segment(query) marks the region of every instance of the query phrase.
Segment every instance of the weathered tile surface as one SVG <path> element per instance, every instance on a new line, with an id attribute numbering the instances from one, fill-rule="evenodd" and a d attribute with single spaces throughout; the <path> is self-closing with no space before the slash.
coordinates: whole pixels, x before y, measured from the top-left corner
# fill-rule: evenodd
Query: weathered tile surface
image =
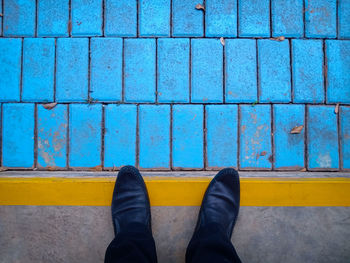
<path id="1" fill-rule="evenodd" d="M 169 169 L 170 161 L 170 105 L 141 105 L 139 109 L 139 164 L 140 168 L 158 168 Z"/>
<path id="2" fill-rule="evenodd" d="M 61 104 L 57 105 L 52 109 L 45 109 L 43 105 L 38 104 L 37 113 L 37 131 L 38 141 L 37 139 L 38 155 L 37 166 L 40 168 L 54 169 L 61 168 L 61 169 L 66 167 L 67 159 L 67 138 L 68 116 L 67 105 Z"/>
<path id="3" fill-rule="evenodd" d="M 35 35 L 36 5 L 36 0 L 3 0 L 4 9 L 3 32 L 4 36 L 29 37 Z"/>
<path id="4" fill-rule="evenodd" d="M 72 24 L 72 36 L 97 36 L 102 35 L 102 0 L 71 0 Z"/>
<path id="5" fill-rule="evenodd" d="M 189 169 L 193 168 L 196 169 L 200 169 L 204 167 L 203 152 L 203 106 L 199 105 L 175 105 L 173 107 L 172 146 L 173 168 Z"/>
<path id="6" fill-rule="evenodd" d="M 17 168 L 23 167 L 24 168 L 30 168 L 34 167 L 34 104 L 5 103 L 3 104 L 2 135 L 2 164 L 4 167 Z"/>
<path id="7" fill-rule="evenodd" d="M 340 112 L 340 134 L 341 138 L 340 142 L 341 146 L 342 164 L 342 168 L 346 169 L 350 169 L 350 107 L 344 106 L 342 106 Z"/>

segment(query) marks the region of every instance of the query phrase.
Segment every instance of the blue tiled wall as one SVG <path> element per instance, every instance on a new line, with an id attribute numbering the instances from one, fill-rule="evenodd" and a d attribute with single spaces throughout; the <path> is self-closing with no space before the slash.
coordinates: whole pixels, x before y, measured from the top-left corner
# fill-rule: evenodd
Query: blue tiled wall
<path id="1" fill-rule="evenodd" d="M 349 114 L 350 102 L 350 0 L 208 0 L 204 1 L 182 0 L 0 0 L 0 166 L 4 169 L 74 169 L 113 170 L 129 163 L 145 170 L 210 170 L 230 166 L 243 170 L 350 170 Z M 294 127 L 302 127 L 299 133 L 291 134 Z M 203 4 L 203 9 L 196 8 L 196 4 Z"/>

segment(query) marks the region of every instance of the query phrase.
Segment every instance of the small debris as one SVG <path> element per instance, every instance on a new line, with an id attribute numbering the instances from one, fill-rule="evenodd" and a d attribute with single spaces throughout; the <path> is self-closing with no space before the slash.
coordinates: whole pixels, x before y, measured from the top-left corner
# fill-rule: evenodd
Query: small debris
<path id="1" fill-rule="evenodd" d="M 0 17 L 3 17 L 3 15 L 4 14 L 0 13 Z"/>
<path id="2" fill-rule="evenodd" d="M 306 168 L 304 168 L 299 171 L 301 172 L 306 172 L 307 171 Z"/>
<path id="3" fill-rule="evenodd" d="M 0 172 L 6 171 L 9 170 L 3 167 L 0 167 Z"/>
<path id="4" fill-rule="evenodd" d="M 334 113 L 337 114 L 339 113 L 339 108 L 340 104 L 338 102 L 335 107 Z"/>
<path id="5" fill-rule="evenodd" d="M 90 171 L 102 171 L 102 165 L 100 165 L 93 167 L 89 168 Z"/>
<path id="6" fill-rule="evenodd" d="M 258 102 L 259 101 L 256 101 L 250 105 L 253 107 L 258 103 Z"/>
<path id="7" fill-rule="evenodd" d="M 268 153 L 266 151 L 262 151 L 260 154 L 260 156 L 264 156 Z"/>
<path id="8" fill-rule="evenodd" d="M 302 130 L 304 126 L 302 124 L 301 126 L 297 126 L 293 128 L 290 132 L 292 134 L 300 134 L 300 133 Z"/>
<path id="9" fill-rule="evenodd" d="M 284 41 L 285 39 L 285 37 L 284 36 L 280 36 L 280 37 L 271 38 L 271 40 L 280 41 Z"/>
<path id="10" fill-rule="evenodd" d="M 198 4 L 194 7 L 198 10 L 202 10 L 205 11 L 205 7 L 201 4 Z"/>
<path id="11" fill-rule="evenodd" d="M 72 23 L 70 20 L 68 23 L 68 30 L 69 36 L 71 34 L 72 30 Z"/>
<path id="12" fill-rule="evenodd" d="M 57 104 L 56 102 L 52 103 L 43 104 L 43 107 L 48 110 L 50 110 L 54 108 Z"/>
<path id="13" fill-rule="evenodd" d="M 221 44 L 224 46 L 225 46 L 225 40 L 222 36 L 220 39 Z"/>

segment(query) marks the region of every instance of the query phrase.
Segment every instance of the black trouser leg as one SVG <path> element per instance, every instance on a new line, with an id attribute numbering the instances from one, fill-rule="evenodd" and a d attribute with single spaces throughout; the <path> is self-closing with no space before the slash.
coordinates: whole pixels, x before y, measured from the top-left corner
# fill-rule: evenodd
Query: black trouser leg
<path id="1" fill-rule="evenodd" d="M 129 226 L 126 231 L 117 234 L 113 241 L 111 242 L 106 251 L 105 258 L 105 263 L 156 263 L 157 261 L 155 243 L 152 235 L 146 227 L 141 224 L 136 224 L 136 223 Z"/>
<path id="2" fill-rule="evenodd" d="M 237 262 L 241 262 L 236 252 L 234 247 L 224 231 L 219 225 L 215 224 L 211 224 L 201 228 L 192 238 L 188 246 L 186 253 L 186 263 L 208 263 Z"/>

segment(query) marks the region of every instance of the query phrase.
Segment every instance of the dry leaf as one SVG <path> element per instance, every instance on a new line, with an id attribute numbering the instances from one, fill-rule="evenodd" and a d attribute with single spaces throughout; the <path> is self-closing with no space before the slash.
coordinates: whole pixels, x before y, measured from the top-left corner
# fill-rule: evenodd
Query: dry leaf
<path id="1" fill-rule="evenodd" d="M 266 151 L 262 151 L 260 154 L 260 156 L 264 156 L 268 153 Z"/>
<path id="2" fill-rule="evenodd" d="M 205 11 L 205 9 L 203 5 L 202 4 L 198 4 L 194 7 L 198 10 L 202 10 Z"/>
<path id="3" fill-rule="evenodd" d="M 0 17 L 3 17 L 3 15 L 4 14 L 0 13 Z"/>
<path id="4" fill-rule="evenodd" d="M 271 40 L 280 41 L 284 41 L 285 39 L 285 37 L 284 36 L 280 36 L 280 37 L 271 38 Z"/>
<path id="5" fill-rule="evenodd" d="M 297 126 L 293 128 L 290 132 L 292 134 L 299 134 L 302 130 L 304 126 L 302 124 L 301 126 Z"/>
<path id="6" fill-rule="evenodd" d="M 335 111 L 334 109 L 335 114 L 338 114 L 339 112 L 339 103 L 337 103 L 335 107 Z"/>
<path id="7" fill-rule="evenodd" d="M 225 40 L 222 36 L 220 39 L 221 44 L 224 46 L 225 46 Z"/>
<path id="8" fill-rule="evenodd" d="M 306 172 L 306 168 L 304 168 L 299 171 L 301 172 Z"/>
<path id="9" fill-rule="evenodd" d="M 54 108 L 57 104 L 58 103 L 46 103 L 48 104 L 43 104 L 43 107 L 48 110 L 50 110 Z"/>
<path id="10" fill-rule="evenodd" d="M 3 167 L 0 167 L 0 172 L 6 171 L 9 170 Z"/>

